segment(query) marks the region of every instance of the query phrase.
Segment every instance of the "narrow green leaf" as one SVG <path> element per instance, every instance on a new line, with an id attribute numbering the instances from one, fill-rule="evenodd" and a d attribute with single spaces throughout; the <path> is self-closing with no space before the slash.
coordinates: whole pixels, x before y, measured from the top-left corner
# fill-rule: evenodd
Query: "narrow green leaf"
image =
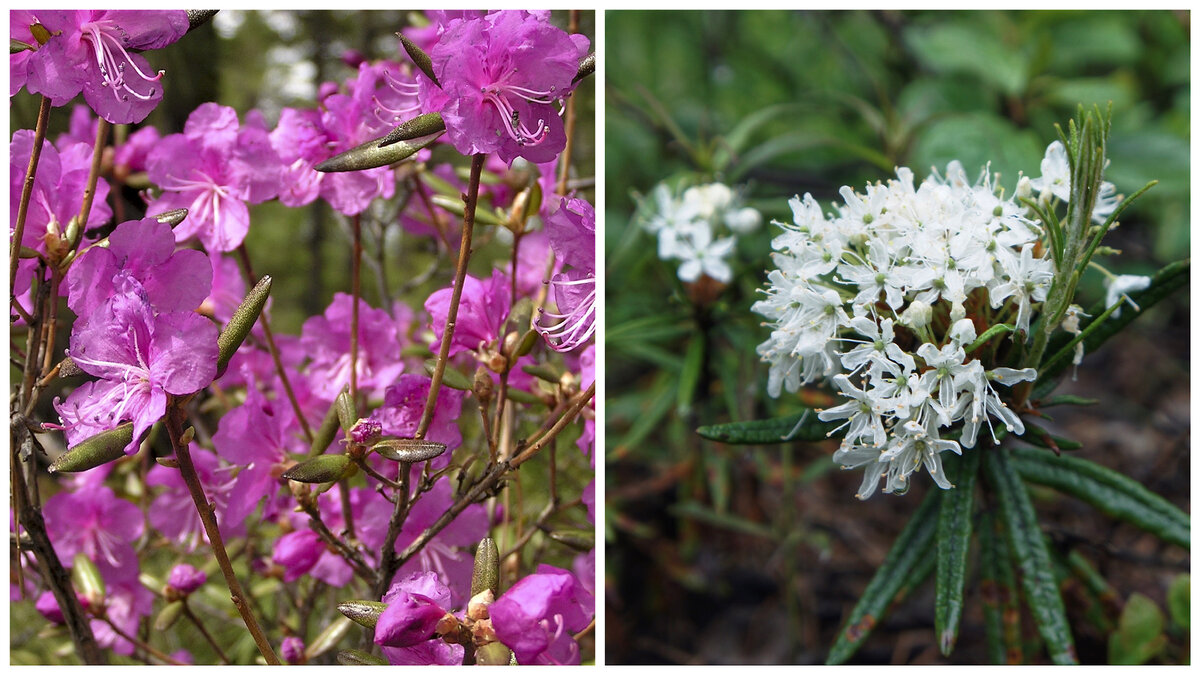
<path id="1" fill-rule="evenodd" d="M 810 442 L 824 440 L 837 424 L 820 421 L 814 411 L 808 410 L 802 413 L 785 417 L 763 420 L 730 423 L 706 426 L 697 429 L 697 433 L 707 439 L 730 444 L 772 444 L 797 440 Z"/>
<path id="2" fill-rule="evenodd" d="M 1125 303 L 1120 316 L 1106 320 L 1084 340 L 1085 352 L 1092 353 L 1109 338 L 1170 294 L 1179 289 L 1187 286 L 1190 273 L 1190 260 L 1186 259 L 1168 264 L 1153 275 L 1150 286 L 1144 290 L 1128 293 L 1129 297 L 1137 304 L 1140 310 Z M 1072 340 L 1066 333 L 1060 333 L 1051 339 L 1047 352 L 1053 355 L 1039 367 L 1039 378 L 1033 389 L 1033 398 L 1045 397 L 1056 386 L 1058 377 L 1064 372 L 1070 362 L 1066 357 L 1073 347 L 1066 347 Z M 1080 321 L 1081 329 L 1085 330 L 1100 319 L 1107 308 L 1102 301 L 1088 310 L 1093 317 Z"/>
<path id="3" fill-rule="evenodd" d="M 681 416 L 685 416 L 691 412 L 691 406 L 704 365 L 705 343 L 703 333 L 697 333 L 689 343 L 687 349 L 682 370 L 679 377 L 679 386 L 677 390 L 677 413 Z"/>
<path id="4" fill-rule="evenodd" d="M 1176 577 L 1168 588 L 1167 597 L 1167 604 L 1171 620 L 1186 631 L 1190 629 L 1190 575 L 1183 574 Z"/>
<path id="5" fill-rule="evenodd" d="M 965 348 L 965 352 L 969 353 L 981 347 L 998 334 L 1015 331 L 1017 326 L 1003 323 L 992 326 Z"/>
<path id="6" fill-rule="evenodd" d="M 319 427 L 314 434 L 313 440 L 310 446 L 309 455 L 314 456 L 322 455 L 333 441 L 339 428 L 339 418 L 338 407 L 335 402 L 330 408 Z"/>
<path id="7" fill-rule="evenodd" d="M 1007 664 L 1007 652 L 1004 637 L 1004 614 L 1001 606 L 1003 591 L 1001 584 L 1000 570 L 1001 560 L 999 554 L 995 518 L 991 512 L 984 512 L 979 530 L 980 544 L 980 587 L 988 661 L 994 665 Z"/>
<path id="8" fill-rule="evenodd" d="M 921 560 L 931 556 L 938 519 L 936 514 L 943 492 L 935 489 L 930 492 L 897 538 L 884 561 L 875 574 L 840 632 L 826 660 L 827 665 L 843 664 L 854 654 L 879 621 L 908 578 L 920 566 Z"/>
<path id="9" fill-rule="evenodd" d="M 336 617 L 307 647 L 305 651 L 306 660 L 311 661 L 335 647 L 347 634 L 354 623 L 345 617 Z"/>
<path id="10" fill-rule="evenodd" d="M 460 217 L 465 217 L 465 207 L 461 198 L 442 195 L 438 194 L 431 196 L 432 203 L 441 208 Z M 475 223 L 484 225 L 501 226 L 505 224 L 507 218 L 487 208 L 477 208 L 475 215 Z"/>
<path id="11" fill-rule="evenodd" d="M 948 471 L 955 487 L 943 496 L 939 512 L 937 542 L 937 566 L 935 610 L 935 630 L 941 652 L 948 656 L 952 651 L 957 638 L 962 612 L 968 553 L 972 537 L 972 523 L 975 483 L 982 451 L 970 450 L 955 463 L 954 471 Z"/>
<path id="12" fill-rule="evenodd" d="M 1062 599 L 1054 579 L 1052 563 L 1034 510 L 1028 494 L 1006 451 L 998 450 L 986 454 L 985 472 L 998 498 L 1007 541 L 1012 549 L 1014 560 L 1021 573 L 1021 582 L 1025 597 L 1052 660 L 1056 664 L 1073 664 L 1078 662 Z"/>
<path id="13" fill-rule="evenodd" d="M 454 368 L 446 367 L 443 371 L 443 375 L 442 384 L 451 388 L 464 391 L 473 391 L 473 383 L 470 378 Z M 436 359 L 428 359 L 424 364 L 427 375 L 432 375 L 436 368 Z"/>
<path id="14" fill-rule="evenodd" d="M 1026 425 L 1026 433 L 1016 438 L 1020 441 L 1046 449 L 1062 451 L 1072 451 L 1081 449 L 1083 444 L 1074 440 L 1052 435 L 1037 425 L 1030 423 Z"/>
<path id="15" fill-rule="evenodd" d="M 743 534 L 761 537 L 772 542 L 777 538 L 770 526 L 726 513 L 718 513 L 699 503 L 690 501 L 668 506 L 669 513 L 676 518 L 693 520 Z"/>
<path id="16" fill-rule="evenodd" d="M 1062 405 L 1092 406 L 1098 404 L 1100 400 L 1073 395 L 1063 394 L 1065 395 L 1058 395 L 1039 401 L 1037 406 L 1039 409 Z"/>
<path id="17" fill-rule="evenodd" d="M 1026 480 L 1051 487 L 1084 501 L 1109 516 L 1129 522 L 1169 542 L 1190 549 L 1190 517 L 1169 502 L 1128 477 L 1090 461 L 1074 457 L 1059 456 L 1040 450 L 1015 448 L 1011 450 L 1012 466 Z"/>

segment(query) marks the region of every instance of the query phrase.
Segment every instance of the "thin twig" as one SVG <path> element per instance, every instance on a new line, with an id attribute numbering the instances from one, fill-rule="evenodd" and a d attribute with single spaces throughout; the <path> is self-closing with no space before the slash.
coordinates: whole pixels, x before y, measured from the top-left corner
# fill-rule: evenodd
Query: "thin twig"
<path id="1" fill-rule="evenodd" d="M 350 359 L 349 388 L 351 400 L 357 401 L 357 369 L 359 338 L 359 300 L 361 293 L 361 261 L 362 257 L 361 226 L 360 216 L 357 214 L 352 217 L 353 247 L 351 263 L 352 289 L 352 303 L 350 333 Z"/>
<path id="2" fill-rule="evenodd" d="M 43 94 L 35 128 L 33 146 L 26 172 L 18 209 L 18 213 L 13 235 L 10 254 L 10 294 L 15 285 L 15 279 L 18 267 L 20 249 L 33 188 L 35 184 L 36 172 L 46 135 L 48 118 L 51 106 L 50 99 Z"/>
<path id="3" fill-rule="evenodd" d="M 415 438 L 419 440 L 424 438 L 432 421 L 446 365 L 448 361 L 450 346 L 456 323 L 457 315 L 471 251 L 472 236 L 478 197 L 480 178 L 486 155 L 477 154 L 472 157 L 472 162 L 467 194 L 464 197 L 464 219 L 455 279 L 438 355 L 430 386 L 430 390 Z"/>
<path id="4" fill-rule="evenodd" d="M 187 445 L 181 441 L 186 413 L 183 409 L 183 399 L 172 396 L 169 401 L 165 421 L 169 436 L 177 457 L 181 474 L 187 486 L 209 539 L 210 545 L 224 576 L 231 595 L 231 600 L 240 613 L 260 652 L 269 665 L 280 665 L 279 661 L 253 614 L 235 574 L 219 530 L 212 507 L 206 497 Z"/>
<path id="5" fill-rule="evenodd" d="M 184 663 L 174 659 L 153 647 L 136 637 L 125 632 L 106 616 L 101 616 L 101 620 L 105 623 L 119 636 L 137 647 L 148 654 L 149 656 L 169 665 L 188 665 Z"/>
<path id="6" fill-rule="evenodd" d="M 209 643 L 213 647 L 223 664 L 230 664 L 231 662 L 218 644 L 197 616 L 196 616 L 187 603 L 187 598 L 181 599 L 183 613 L 199 630 L 203 636 Z"/>

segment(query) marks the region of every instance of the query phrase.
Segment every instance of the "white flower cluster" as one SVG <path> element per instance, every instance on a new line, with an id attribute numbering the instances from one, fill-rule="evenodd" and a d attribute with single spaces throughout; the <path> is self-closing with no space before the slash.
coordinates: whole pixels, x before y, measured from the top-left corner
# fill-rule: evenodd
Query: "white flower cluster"
<path id="1" fill-rule="evenodd" d="M 685 282 L 693 282 L 706 275 L 719 282 L 728 283 L 732 278 L 732 271 L 726 259 L 734 249 L 737 235 L 751 232 L 758 228 L 762 217 L 756 209 L 742 206 L 739 195 L 729 187 L 720 183 L 703 184 L 688 188 L 678 195 L 664 183 L 659 183 L 651 193 L 651 198 L 642 203 L 640 219 L 643 228 L 658 237 L 658 257 L 663 260 L 679 260 L 678 277 Z"/>
<path id="2" fill-rule="evenodd" d="M 899 167 L 896 180 L 867 186 L 864 194 L 843 186 L 843 203 L 827 216 L 810 194 L 790 200 L 795 224 L 775 223 L 785 230 L 773 240 L 775 269 L 769 273 L 765 298 L 755 303 L 752 310 L 764 316 L 773 333 L 757 350 L 770 365 L 768 391 L 774 397 L 820 378 L 830 378 L 846 403 L 818 412 L 822 421 L 844 420 L 845 438 L 834 458 L 846 468 L 864 467 L 867 471 L 857 496 L 867 500 L 886 474 L 885 492 L 905 492 L 909 476 L 923 465 L 940 488 L 952 488 L 943 471 L 939 453 L 974 447 L 980 426 L 996 419 L 1012 432 L 1025 433 L 1021 419 L 1003 403 L 995 386 L 1035 380 L 1035 369 L 986 368 L 970 349 L 978 334 L 1001 322 L 1028 332 L 1035 304 L 1045 300 L 1054 276 L 1054 262 L 1038 245 L 1041 229 L 1014 197 L 1005 198 L 986 168 L 972 184 L 959 163 L 952 162 L 943 176 L 935 173 L 916 187 L 911 170 Z M 943 438 L 943 431 L 962 421 L 959 440 Z M 1033 185 L 1023 178 L 1017 192 L 1031 195 Z M 1048 191 L 1053 181 L 1047 180 L 1039 191 Z"/>

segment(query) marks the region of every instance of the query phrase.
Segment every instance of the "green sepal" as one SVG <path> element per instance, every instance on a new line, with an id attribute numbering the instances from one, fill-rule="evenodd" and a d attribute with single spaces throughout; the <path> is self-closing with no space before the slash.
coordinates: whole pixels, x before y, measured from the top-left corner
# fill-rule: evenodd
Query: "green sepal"
<path id="1" fill-rule="evenodd" d="M 997 497 L 1007 542 L 1011 548 L 1014 560 L 1021 573 L 1021 583 L 1025 598 L 1048 650 L 1051 660 L 1056 664 L 1074 664 L 1078 661 L 1062 598 L 1055 580 L 1051 558 L 1035 512 L 1024 484 L 1009 457 L 1009 451 L 998 450 L 987 453 L 985 460 L 985 473 Z"/>
<path id="2" fill-rule="evenodd" d="M 440 88 L 442 87 L 433 70 L 432 61 L 429 55 L 411 40 L 400 32 L 395 33 L 399 38 L 406 52 L 415 65 L 436 85 Z"/>
<path id="3" fill-rule="evenodd" d="M 440 113 L 435 112 L 424 114 L 406 121 L 378 141 L 378 147 L 383 148 L 401 141 L 413 140 L 422 137 L 441 132 L 445 130 L 445 123 Z"/>
<path id="4" fill-rule="evenodd" d="M 285 479 L 305 483 L 311 483 L 315 484 L 333 482 L 352 475 L 357 468 L 349 456 L 342 454 L 329 454 L 313 458 L 292 467 L 281 475 Z"/>
<path id="5" fill-rule="evenodd" d="M 436 135 L 413 142 L 407 141 L 397 141 L 381 147 L 382 138 L 374 139 L 326 160 L 314 166 L 315 170 L 326 173 L 359 171 L 391 165 L 406 159 L 432 144 L 436 141 L 441 132 Z"/>
<path id="6" fill-rule="evenodd" d="M 465 391 L 473 391 L 473 384 L 467 376 L 452 368 L 447 367 L 443 371 L 442 380 L 442 384 L 453 389 Z M 428 359 L 424 364 L 426 373 L 431 376 L 436 370 L 437 359 Z"/>
<path id="7" fill-rule="evenodd" d="M 1011 451 L 1012 467 L 1026 480 L 1051 487 L 1084 501 L 1109 516 L 1126 521 L 1169 542 L 1190 549 L 1190 516 L 1134 480 L 1091 461 L 1069 456 L 1056 456 L 1046 451 L 1014 447 Z"/>
<path id="8" fill-rule="evenodd" d="M 366 628 L 374 629 L 380 616 L 387 607 L 386 603 L 364 600 L 354 600 L 337 604 L 337 608 L 340 613 L 355 623 Z"/>
<path id="9" fill-rule="evenodd" d="M 482 540 L 477 548 L 474 561 L 471 588 L 471 596 L 473 597 L 486 590 L 491 590 L 494 596 L 499 597 L 499 570 L 500 558 L 498 549 L 494 540 L 489 537 Z"/>
<path id="10" fill-rule="evenodd" d="M 982 449 L 972 449 L 953 464 L 953 472 L 948 461 L 943 466 L 956 486 L 943 495 L 939 512 L 937 538 L 937 566 L 935 608 L 935 631 L 942 654 L 948 656 L 952 651 L 957 638 L 963 607 L 963 592 L 967 570 L 967 560 L 973 533 L 972 528 L 975 484 Z"/>
<path id="11" fill-rule="evenodd" d="M 412 463 L 429 460 L 444 454 L 447 448 L 445 444 L 428 440 L 406 439 L 396 439 L 392 438 L 379 441 L 372 446 L 372 450 L 377 454 L 392 461 L 407 463 Z"/>
<path id="12" fill-rule="evenodd" d="M 910 576 L 931 553 L 938 523 L 937 512 L 942 496 L 942 490 L 932 489 L 895 541 L 884 561 L 876 572 L 841 630 L 826 660 L 826 665 L 842 664 L 852 657 L 882 617 L 893 600 L 903 587 Z"/>
<path id="13" fill-rule="evenodd" d="M 99 433 L 81 442 L 56 459 L 48 468 L 48 473 L 69 472 L 82 472 L 126 456 L 124 450 L 133 440 L 133 423 L 124 423 L 114 429 Z"/>
<path id="14" fill-rule="evenodd" d="M 770 444 L 794 441 L 806 441 L 810 442 L 824 440 L 837 425 L 820 421 L 814 410 L 807 410 L 802 413 L 779 418 L 704 426 L 697 429 L 697 433 L 706 439 L 731 444 Z"/>
<path id="15" fill-rule="evenodd" d="M 217 379 L 224 373 L 231 359 L 250 332 L 265 306 L 271 290 L 272 280 L 270 276 L 263 276 L 245 297 L 218 338 L 219 356 L 217 367 Z"/>
<path id="16" fill-rule="evenodd" d="M 389 665 L 385 659 L 373 655 L 358 649 L 344 649 L 339 651 L 336 657 L 337 663 L 341 665 L 385 666 Z"/>

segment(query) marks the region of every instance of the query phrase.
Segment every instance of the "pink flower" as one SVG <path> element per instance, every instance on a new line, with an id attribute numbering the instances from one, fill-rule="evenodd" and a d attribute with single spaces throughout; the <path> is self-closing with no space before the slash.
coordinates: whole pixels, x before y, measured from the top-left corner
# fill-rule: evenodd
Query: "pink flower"
<path id="1" fill-rule="evenodd" d="M 303 324 L 300 344 L 311 359 L 308 369 L 310 383 L 315 394 L 326 401 L 332 401 L 343 388 L 349 384 L 352 297 L 344 293 L 336 293 L 333 300 L 322 316 L 312 317 Z M 397 359 L 401 346 L 397 323 L 384 310 L 372 308 L 360 297 L 358 323 L 358 352 L 356 362 L 357 381 L 359 388 L 367 390 L 380 390 L 389 384 L 401 373 L 405 365 Z"/>
<path id="2" fill-rule="evenodd" d="M 557 259 L 571 269 L 553 276 L 551 282 L 557 313 L 543 310 L 535 327 L 552 349 L 562 352 L 571 351 L 583 344 L 594 334 L 596 290 L 595 275 L 595 211 L 589 202 L 579 199 L 563 199 L 558 210 L 546 217 L 546 229 Z"/>
<path id="3" fill-rule="evenodd" d="M 202 570 L 198 570 L 190 565 L 186 564 L 179 564 L 172 568 L 168 577 L 167 585 L 184 595 L 188 595 L 199 589 L 207 581 L 207 575 Z"/>
<path id="4" fill-rule="evenodd" d="M 594 613 L 594 599 L 571 572 L 544 564 L 539 566 L 537 572 L 520 580 L 489 607 L 493 627 L 500 641 L 514 651 L 518 663 L 524 665 L 541 664 L 578 665 L 580 654 L 572 635 L 586 627 Z"/>
<path id="5" fill-rule="evenodd" d="M 499 270 L 494 270 L 490 280 L 481 280 L 469 275 L 465 277 L 457 318 L 457 324 L 451 340 L 450 356 L 466 351 L 476 351 L 483 347 L 497 344 L 502 327 L 508 316 L 511 299 L 511 291 L 508 278 Z M 425 303 L 425 310 L 430 313 L 431 326 L 438 342 L 432 346 L 434 352 L 438 350 L 448 314 L 453 288 L 445 288 L 432 293 Z"/>
<path id="6" fill-rule="evenodd" d="M 190 114 L 182 134 L 172 134 L 162 139 L 146 160 L 150 179 L 165 191 L 149 205 L 148 214 L 156 215 L 178 208 L 188 208 L 188 217 L 173 230 L 178 243 L 196 236 L 210 253 L 232 251 L 242 243 L 249 229 L 249 212 L 246 203 L 260 203 L 277 195 L 280 184 L 280 162 L 258 117 L 248 118 L 246 126 L 239 128 L 236 112 L 232 108 L 206 102 Z"/>
<path id="7" fill-rule="evenodd" d="M 446 123 L 448 139 L 461 154 L 496 153 L 508 163 L 519 156 L 536 163 L 546 162 L 561 152 L 565 145 L 564 125 L 552 103 L 569 94 L 579 61 L 588 48 L 588 41 L 580 35 L 571 36 L 542 18 L 519 11 L 499 11 L 482 18 L 451 21 L 430 53 L 434 71 L 449 100 L 441 111 Z"/>
<path id="8" fill-rule="evenodd" d="M 64 421 L 69 444 L 73 446 L 94 434 L 117 426 L 121 421 L 130 420 L 134 423 L 133 441 L 125 448 L 127 455 L 136 452 L 139 437 L 164 415 L 168 394 L 183 395 L 193 393 L 207 386 L 215 375 L 218 352 L 216 327 L 206 319 L 191 312 L 167 312 L 155 315 L 144 289 L 133 278 L 125 277 L 115 295 L 96 308 L 84 321 L 77 322 L 71 335 L 69 355 L 82 370 L 101 379 L 81 385 L 63 402 L 56 398 L 53 404 Z"/>
<path id="9" fill-rule="evenodd" d="M 379 618 L 375 628 L 374 641 L 377 645 L 393 647 L 411 647 L 433 637 L 437 624 L 447 612 L 446 608 L 450 603 L 450 591 L 438 578 L 437 574 L 430 572 L 416 572 L 401 581 L 395 582 L 382 599 L 388 606 Z"/>
<path id="10" fill-rule="evenodd" d="M 63 105 L 82 91 L 86 101 L 101 117 L 114 124 L 141 122 L 155 108 L 162 97 L 162 71 L 155 71 L 138 51 L 162 48 L 178 40 L 189 29 L 185 11 L 81 10 L 57 11 L 35 10 L 30 13 L 54 36 L 31 56 L 27 87 L 32 92 L 46 95 L 56 107 Z"/>

